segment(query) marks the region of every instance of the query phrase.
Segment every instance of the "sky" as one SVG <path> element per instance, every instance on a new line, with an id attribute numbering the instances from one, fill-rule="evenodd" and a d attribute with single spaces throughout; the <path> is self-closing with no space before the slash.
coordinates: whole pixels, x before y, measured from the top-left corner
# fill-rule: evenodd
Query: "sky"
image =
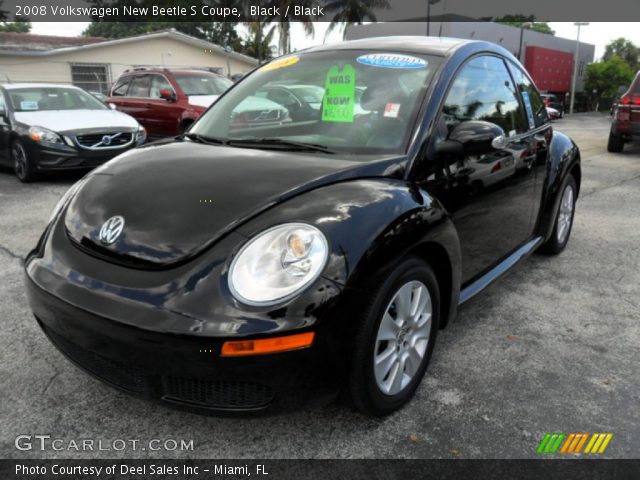
<path id="1" fill-rule="evenodd" d="M 31 33 L 45 35 L 68 36 L 77 36 L 81 35 L 83 30 L 90 24 L 86 22 L 33 22 Z M 325 22 L 318 22 L 314 24 L 314 36 L 307 36 L 303 29 L 299 24 L 293 23 L 291 31 L 292 38 L 291 43 L 298 50 L 320 44 L 325 43 L 325 34 L 329 24 Z M 326 43 L 338 42 L 342 40 L 343 33 L 341 29 L 336 28 L 326 37 Z M 277 43 L 277 33 L 273 40 Z M 238 30 L 243 31 L 242 25 Z"/>
<path id="2" fill-rule="evenodd" d="M 636 22 L 593 22 L 586 26 L 581 28 L 581 41 L 596 45 L 596 59 L 600 58 L 604 52 L 606 44 L 619 37 L 626 37 L 640 47 L 640 24 Z M 33 22 L 32 33 L 48 35 L 71 36 L 80 35 L 89 23 L 82 22 Z M 296 49 L 300 49 L 323 43 L 328 23 L 317 22 L 315 26 L 315 35 L 307 36 L 299 25 L 293 23 L 291 45 L 295 45 Z M 571 22 L 550 22 L 551 28 L 556 31 L 557 36 L 572 39 L 576 39 L 577 27 Z M 342 33 L 341 29 L 336 29 L 325 39 L 328 43 L 342 40 Z"/>

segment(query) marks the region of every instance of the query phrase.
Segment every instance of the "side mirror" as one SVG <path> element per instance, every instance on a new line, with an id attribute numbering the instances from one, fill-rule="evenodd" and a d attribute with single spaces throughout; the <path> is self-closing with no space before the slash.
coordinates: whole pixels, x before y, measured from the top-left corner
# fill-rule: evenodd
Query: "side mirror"
<path id="1" fill-rule="evenodd" d="M 437 143 L 434 151 L 435 157 L 450 162 L 461 160 L 466 156 L 473 155 L 482 155 L 494 149 L 500 149 L 505 148 L 508 142 L 504 130 L 496 124 L 490 122 L 473 120 L 459 123 L 450 132 L 446 139 Z"/>
<path id="2" fill-rule="evenodd" d="M 112 110 L 116 110 L 117 109 L 116 105 L 112 103 L 108 103 L 108 107 Z"/>
<path id="3" fill-rule="evenodd" d="M 457 142 L 462 144 L 465 156 L 470 155 L 481 155 L 495 149 L 502 149 L 506 147 L 508 142 L 505 132 L 501 127 L 493 123 L 485 121 L 474 120 L 460 123 L 451 131 L 447 140 Z"/>
<path id="4" fill-rule="evenodd" d="M 0 121 L 5 124 L 8 123 L 8 114 L 4 107 L 0 107 Z"/>
<path id="5" fill-rule="evenodd" d="M 159 92 L 160 99 L 161 98 L 169 101 L 174 99 L 174 93 L 169 89 L 161 89 Z"/>
<path id="6" fill-rule="evenodd" d="M 485 121 L 473 120 L 471 121 L 466 121 L 456 125 L 449 135 L 448 139 L 462 143 L 463 145 L 471 143 L 485 143 L 490 144 L 494 138 L 501 136 L 506 137 L 504 130 L 499 126 L 493 123 Z"/>

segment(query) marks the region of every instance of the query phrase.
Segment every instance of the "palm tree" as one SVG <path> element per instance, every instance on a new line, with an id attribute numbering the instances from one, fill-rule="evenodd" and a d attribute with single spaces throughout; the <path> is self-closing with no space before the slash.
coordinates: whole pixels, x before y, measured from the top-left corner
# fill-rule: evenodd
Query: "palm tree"
<path id="1" fill-rule="evenodd" d="M 348 25 L 361 24 L 365 21 L 378 21 L 374 12 L 375 9 L 390 9 L 388 0 L 330 0 L 325 6 L 324 10 L 329 14 L 333 13 L 330 24 L 325 34 L 325 41 L 328 34 L 339 26 L 345 27 Z"/>
<path id="2" fill-rule="evenodd" d="M 272 58 L 271 44 L 275 31 L 275 25 L 270 27 L 265 35 L 264 29 L 269 27 L 268 22 L 248 22 L 246 24 L 249 34 L 245 40 L 244 45 L 244 53 L 257 59 L 261 62 Z"/>
<path id="3" fill-rule="evenodd" d="M 304 14 L 294 15 L 294 6 L 305 7 L 310 9 L 316 5 L 312 0 L 275 0 L 273 4 L 279 7 L 280 14 L 273 17 L 270 20 L 278 23 L 279 33 L 279 49 L 281 54 L 286 54 L 291 51 L 290 32 L 291 22 L 301 23 L 306 34 L 310 36 L 314 34 L 313 16 Z"/>

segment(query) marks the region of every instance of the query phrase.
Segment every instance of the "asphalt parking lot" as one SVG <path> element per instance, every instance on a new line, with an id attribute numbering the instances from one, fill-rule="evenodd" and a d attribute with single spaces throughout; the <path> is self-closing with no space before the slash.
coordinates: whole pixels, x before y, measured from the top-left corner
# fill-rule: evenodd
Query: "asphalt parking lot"
<path id="1" fill-rule="evenodd" d="M 77 177 L 64 176 L 29 185 L 20 184 L 9 171 L 0 171 L 0 387 L 0 458 L 111 458 L 128 457 L 293 458 L 535 458 L 537 445 L 545 432 L 613 432 L 613 437 L 604 458 L 637 458 L 640 441 L 640 181 L 640 147 L 627 148 L 623 154 L 606 153 L 609 116 L 591 113 L 557 121 L 555 127 L 571 135 L 582 150 L 583 180 L 572 237 L 566 251 L 558 257 L 533 256 L 460 310 L 457 321 L 439 335 L 432 363 L 415 399 L 402 411 L 383 419 L 368 419 L 337 403 L 281 416 L 240 419 L 205 417 L 171 410 L 117 392 L 76 369 L 45 338 L 30 313 L 23 290 L 21 260 L 35 244 L 57 199 Z M 194 451 L 26 451 L 17 451 L 13 440 L 19 434 L 48 434 L 65 439 L 140 439 L 194 439 Z"/>

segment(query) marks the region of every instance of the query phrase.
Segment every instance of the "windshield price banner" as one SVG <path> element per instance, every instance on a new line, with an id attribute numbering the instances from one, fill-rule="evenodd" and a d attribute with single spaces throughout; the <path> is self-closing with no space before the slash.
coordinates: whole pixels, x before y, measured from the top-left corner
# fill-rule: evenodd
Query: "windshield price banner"
<path id="1" fill-rule="evenodd" d="M 322 116 L 322 120 L 328 122 L 353 122 L 355 98 L 356 74 L 355 69 L 350 65 L 345 65 L 341 71 L 338 66 L 336 65 L 331 67 L 327 73 L 325 84 L 325 94 L 323 102 Z"/>

